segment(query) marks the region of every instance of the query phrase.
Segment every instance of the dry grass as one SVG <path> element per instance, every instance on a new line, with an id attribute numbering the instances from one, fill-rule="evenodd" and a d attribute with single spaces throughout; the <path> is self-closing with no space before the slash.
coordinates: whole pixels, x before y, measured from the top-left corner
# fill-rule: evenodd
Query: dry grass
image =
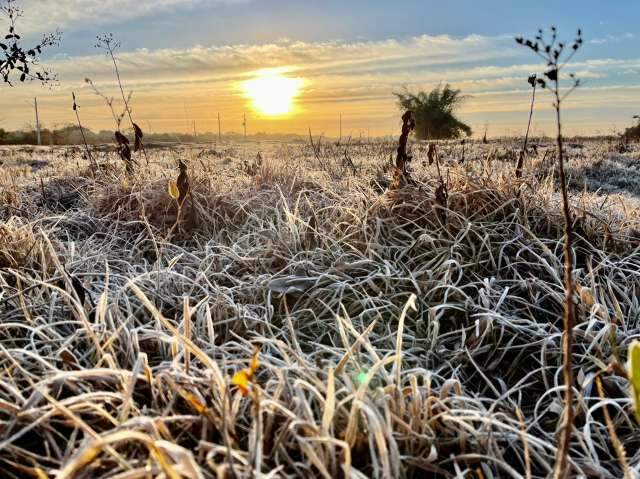
<path id="1" fill-rule="evenodd" d="M 21 268 L 26 266 L 37 242 L 30 225 L 23 225 L 21 221 L 17 218 L 13 218 L 4 224 L 0 224 L 0 267 L 5 268 Z"/>
<path id="2" fill-rule="evenodd" d="M 115 157 L 96 153 L 98 162 L 116 165 L 94 180 L 75 165 L 77 155 L 50 154 L 48 167 L 19 175 L 12 174 L 41 153 L 12 151 L 0 189 L 16 193 L 11 204 L 0 205 L 0 267 L 0 461 L 7 477 L 188 477 L 545 477 L 553 470 L 558 416 L 562 409 L 562 223 L 553 171 L 543 168 L 543 147 L 518 182 L 514 177 L 515 162 L 503 163 L 495 149 L 510 151 L 509 144 L 467 146 L 465 165 L 458 165 L 459 144 L 439 145 L 450 189 L 445 223 L 434 198 L 438 183 L 435 167 L 426 165 L 427 145 L 413 145 L 416 186 L 380 193 L 374 180 L 396 145 L 362 144 L 348 151 L 360 174 L 339 179 L 317 166 L 343 162 L 343 151 L 327 144 L 320 153 L 304 145 L 237 147 L 200 153 L 183 149 L 149 152 L 151 165 L 128 179 Z M 640 335 L 640 221 L 637 198 L 574 189 L 571 199 L 578 212 L 575 280 L 579 288 L 574 353 L 576 427 L 570 457 L 576 471 L 586 477 L 619 478 L 624 473 L 610 430 L 626 450 L 626 466 L 637 473 L 640 466 L 640 441 L 627 392 L 627 381 L 606 371 L 610 360 L 625 357 L 627 345 Z M 177 178 L 176 158 L 187 159 L 193 195 L 179 219 L 175 202 L 167 194 L 168 180 Z M 260 346 L 259 393 L 245 397 L 229 384 L 234 373 L 248 366 L 254 346 Z M 584 159 L 572 154 L 569 165 L 577 173 L 606 153 L 602 145 L 588 145 Z M 43 187 L 76 195 L 71 203 L 43 201 Z M 246 175 L 242 167 L 256 158 L 256 148 L 263 150 L 264 162 Z"/>

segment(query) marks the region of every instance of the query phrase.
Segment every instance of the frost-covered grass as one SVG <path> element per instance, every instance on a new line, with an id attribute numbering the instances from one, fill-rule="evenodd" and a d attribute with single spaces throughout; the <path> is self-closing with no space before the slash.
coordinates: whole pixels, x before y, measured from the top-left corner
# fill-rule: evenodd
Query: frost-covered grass
<path id="1" fill-rule="evenodd" d="M 417 186 L 389 193 L 384 188 L 394 144 L 353 144 L 345 150 L 360 172 L 354 177 L 343 163 L 345 148 L 325 143 L 317 156 L 309 145 L 234 145 L 156 150 L 134 177 L 127 177 L 113 153 L 97 153 L 103 171 L 93 179 L 80 150 L 2 150 L 0 187 L 0 467 L 8 477 L 380 477 L 546 477 L 553 468 L 558 420 L 562 407 L 562 221 L 551 163 L 543 145 L 529 162 L 522 182 L 516 181 L 508 143 L 467 146 L 463 165 L 460 144 L 439 145 L 450 188 L 446 215 L 437 212 L 435 166 L 426 165 L 426 145 L 413 145 Z M 571 453 L 573 471 L 587 477 L 620 478 L 624 469 L 640 472 L 640 437 L 627 394 L 628 382 L 607 369 L 612 360 L 625 360 L 627 346 L 640 336 L 640 218 L 633 177 L 639 152 L 612 154 L 605 143 L 569 149 L 578 242 L 575 249 L 578 315 L 575 337 L 576 418 Z M 177 177 L 176 158 L 188 161 L 193 193 L 180 211 L 167 192 L 168 181 Z M 234 373 L 248 366 L 254 346 L 260 346 L 260 364 L 252 394 L 245 398 L 230 382 Z M 605 407 L 627 455 L 624 462 L 617 455 L 604 417 Z M 596 389 L 595 377 L 602 379 L 604 397 Z"/>

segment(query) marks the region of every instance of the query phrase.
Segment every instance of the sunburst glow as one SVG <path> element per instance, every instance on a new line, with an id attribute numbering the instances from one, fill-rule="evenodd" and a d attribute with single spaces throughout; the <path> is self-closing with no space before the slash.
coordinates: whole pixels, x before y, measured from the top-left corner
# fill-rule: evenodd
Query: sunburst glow
<path id="1" fill-rule="evenodd" d="M 291 113 L 294 107 L 295 99 L 299 94 L 304 80 L 284 76 L 280 71 L 274 70 L 262 70 L 255 78 L 245 81 L 243 85 L 244 91 L 247 96 L 252 102 L 254 108 L 261 113 L 266 115 L 273 116 L 285 115 Z"/>

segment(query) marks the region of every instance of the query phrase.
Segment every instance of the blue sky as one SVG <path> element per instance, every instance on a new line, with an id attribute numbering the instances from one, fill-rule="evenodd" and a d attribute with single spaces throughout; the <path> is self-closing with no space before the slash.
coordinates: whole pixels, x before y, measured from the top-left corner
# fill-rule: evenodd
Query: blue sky
<path id="1" fill-rule="evenodd" d="M 205 121 L 208 109 L 219 109 L 235 119 L 249 107 L 237 84 L 262 68 L 282 67 L 306 81 L 296 120 L 262 118 L 255 113 L 252 124 L 265 131 L 306 130 L 307 124 L 328 132 L 336 110 L 344 110 L 354 129 L 371 128 L 381 134 L 393 129 L 398 120 L 391 91 L 405 85 L 415 89 L 427 89 L 447 80 L 472 96 L 460 114 L 477 129 L 486 123 L 494 124 L 494 134 L 519 133 L 520 114 L 528 108 L 526 83 L 520 81 L 538 68 L 536 58 L 514 44 L 512 38 L 516 34 L 534 35 L 539 26 L 557 25 L 562 35 L 571 40 L 577 27 L 583 28 L 586 44 L 576 61 L 575 69 L 587 83 L 574 102 L 575 132 L 591 133 L 626 126 L 640 101 L 640 2 L 631 0 L 510 2 L 502 0 L 436 2 L 432 1 L 332 0 L 320 1 L 262 0 L 22 0 L 25 16 L 23 26 L 31 36 L 58 27 L 64 32 L 62 46 L 47 61 L 60 72 L 60 87 L 40 95 L 53 123 L 60 124 L 66 120 L 62 102 L 71 89 L 84 93 L 83 78 L 89 75 L 107 91 L 114 87 L 105 60 L 93 47 L 96 34 L 111 31 L 122 41 L 121 57 L 129 88 L 136 92 L 139 111 L 156 119 L 160 112 L 150 103 L 162 97 L 164 109 L 156 129 L 185 129 L 190 119 Z M 0 127 L 28 122 L 27 99 L 37 92 L 33 86 L 0 100 L 13 115 L 0 115 Z M 107 126 L 108 116 L 102 121 L 99 101 L 86 97 L 86 111 L 97 127 Z M 535 118 L 541 132 L 549 126 L 550 116 L 544 110 Z"/>
<path id="2" fill-rule="evenodd" d="M 535 32 L 538 27 L 554 24 L 565 32 L 572 32 L 580 25 L 589 38 L 604 39 L 637 32 L 640 15 L 640 2 L 629 0 L 594 1 L 552 0 L 523 1 L 489 0 L 439 1 L 327 0 L 323 1 L 255 0 L 175 2 L 164 7 L 150 8 L 147 14 L 136 16 L 127 21 L 120 15 L 100 15 L 93 19 L 88 11 L 89 22 L 62 22 L 66 34 L 65 47 L 69 53 L 88 53 L 91 48 L 97 25 L 118 35 L 130 48 L 169 47 L 189 47 L 195 44 L 262 43 L 287 38 L 304 41 L 378 39 L 406 37 L 424 34 L 462 36 L 474 34 L 491 36 Z M 624 57 L 630 55 L 639 44 L 630 42 L 610 43 L 592 49 L 591 55 L 605 54 Z M 48 8 L 59 8 L 50 0 Z M 26 7 L 39 2 L 32 0 Z M 82 0 L 69 3 L 83 4 Z"/>

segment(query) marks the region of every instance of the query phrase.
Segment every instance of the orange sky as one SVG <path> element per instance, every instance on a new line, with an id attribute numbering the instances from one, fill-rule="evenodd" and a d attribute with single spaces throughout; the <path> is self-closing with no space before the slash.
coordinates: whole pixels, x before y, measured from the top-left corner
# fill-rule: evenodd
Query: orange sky
<path id="1" fill-rule="evenodd" d="M 512 36 L 491 37 L 476 35 L 461 37 L 420 35 L 416 37 L 370 41 L 350 41 L 295 42 L 286 40 L 265 44 L 245 44 L 179 49 L 145 49 L 118 53 L 125 89 L 133 91 L 134 116 L 145 130 L 153 132 L 192 132 L 194 120 L 198 131 L 217 131 L 217 113 L 221 113 L 224 132 L 241 132 L 243 115 L 247 115 L 248 133 L 306 133 L 310 127 L 316 134 L 339 135 L 339 115 L 343 115 L 343 135 L 396 135 L 399 123 L 399 115 L 392 92 L 406 85 L 413 89 L 429 89 L 446 80 L 470 96 L 459 112 L 461 119 L 471 125 L 477 135 L 481 135 L 488 124 L 489 136 L 523 134 L 531 95 L 526 82 L 528 74 L 542 67 L 514 46 Z M 47 62 L 60 76 L 60 84 L 52 89 L 31 85 L 0 89 L 0 127 L 13 130 L 34 123 L 33 97 L 38 95 L 41 120 L 46 128 L 74 123 L 75 119 L 71 106 L 71 92 L 75 91 L 84 125 L 93 129 L 113 129 L 113 121 L 107 108 L 83 80 L 89 76 L 105 94 L 118 98 L 119 93 L 109 61 L 103 54 L 54 57 Z M 572 68 L 587 82 L 566 104 L 566 127 L 568 133 L 583 134 L 606 133 L 628 126 L 640 100 L 640 85 L 625 80 L 624 72 L 640 69 L 640 60 L 578 59 Z M 264 68 L 279 68 L 283 76 L 299 83 L 300 87 L 290 114 L 271 116 L 259 111 L 245 89 L 246 82 L 259 76 Z M 551 132 L 550 98 L 542 93 L 534 119 L 534 133 Z"/>

